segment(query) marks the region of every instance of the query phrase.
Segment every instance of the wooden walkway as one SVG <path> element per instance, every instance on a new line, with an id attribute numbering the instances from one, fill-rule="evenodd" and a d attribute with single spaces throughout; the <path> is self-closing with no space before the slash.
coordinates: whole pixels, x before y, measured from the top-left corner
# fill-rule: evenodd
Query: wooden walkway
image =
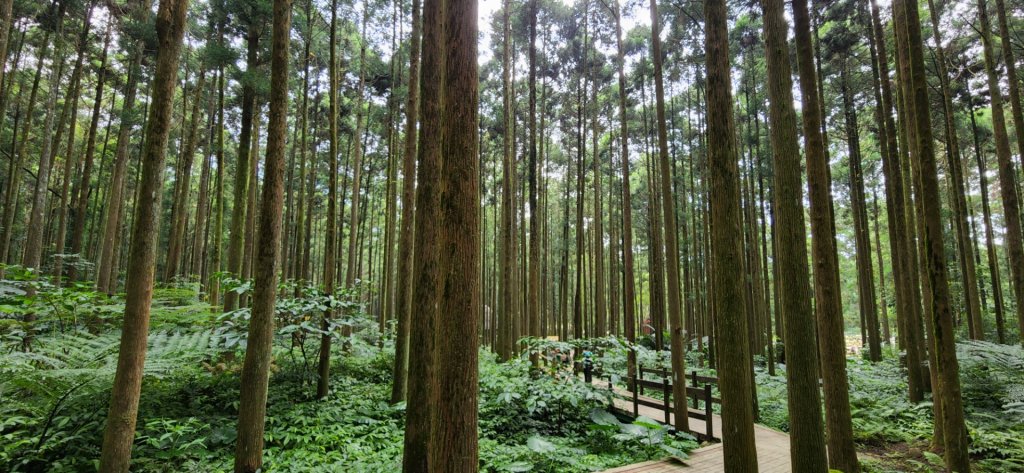
<path id="1" fill-rule="evenodd" d="M 609 470 L 604 473 L 664 473 L 680 471 L 698 472 L 724 472 L 724 451 L 721 443 L 715 443 L 697 449 L 691 452 L 689 458 L 683 460 L 672 458 L 629 465 Z M 789 435 L 755 423 L 755 439 L 760 473 L 791 473 Z M 615 396 L 614 409 L 633 415 L 632 393 L 618 388 L 614 391 L 625 400 Z M 662 409 L 639 405 L 638 414 L 662 422 L 666 417 Z M 689 423 L 690 430 L 696 432 L 705 432 L 705 424 L 702 420 L 690 418 Z M 712 424 L 715 438 L 721 438 L 722 418 L 714 414 Z"/>

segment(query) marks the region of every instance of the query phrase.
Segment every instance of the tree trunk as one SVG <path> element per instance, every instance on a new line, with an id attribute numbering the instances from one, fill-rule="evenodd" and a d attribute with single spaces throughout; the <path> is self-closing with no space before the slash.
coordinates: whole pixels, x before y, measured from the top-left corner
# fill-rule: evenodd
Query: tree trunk
<path id="1" fill-rule="evenodd" d="M 327 213 L 324 252 L 323 285 L 325 294 L 333 295 L 335 290 L 337 225 L 338 139 L 338 86 L 337 31 L 337 0 L 332 0 L 331 5 L 329 72 L 329 155 L 328 159 L 329 170 Z M 330 359 L 332 340 L 332 333 L 323 333 L 321 339 L 318 370 L 319 376 L 317 388 L 317 398 L 325 398 L 329 392 Z M 323 314 L 322 329 L 326 332 L 330 330 L 330 320 L 333 315 L 333 307 L 328 307 Z"/>
<path id="2" fill-rule="evenodd" d="M 193 161 L 196 148 L 198 125 L 202 119 L 201 112 L 201 104 L 205 87 L 205 77 L 206 71 L 204 67 L 200 72 L 195 88 L 195 94 L 192 100 L 191 119 L 181 156 L 181 161 L 175 171 L 175 185 L 172 204 L 170 233 L 164 275 L 164 281 L 170 281 L 179 275 L 185 246 L 185 238 L 186 216 L 188 204 Z"/>
<path id="3" fill-rule="evenodd" d="M 830 176 L 822 131 L 822 118 L 818 87 L 818 75 L 815 68 L 810 19 L 807 0 L 793 0 L 793 11 L 797 57 L 801 91 L 808 181 L 812 235 L 812 255 L 814 263 L 815 299 L 826 417 L 826 429 L 830 468 L 850 473 L 856 473 L 859 469 L 853 438 L 847 379 L 838 261 L 835 238 Z"/>
<path id="4" fill-rule="evenodd" d="M 935 52 L 943 104 L 948 175 L 952 182 L 952 186 L 950 199 L 954 217 L 953 225 L 956 236 L 959 268 L 963 278 L 964 295 L 968 324 L 968 331 L 971 339 L 979 340 L 984 339 L 982 316 L 973 245 L 967 217 L 968 213 L 962 169 L 959 140 L 957 136 L 949 73 L 946 64 L 945 49 L 939 23 L 940 12 L 936 9 L 934 0 L 928 0 L 933 35 L 937 46 L 933 48 Z"/>
<path id="5" fill-rule="evenodd" d="M 635 342 L 636 326 L 635 303 L 635 287 L 631 199 L 630 178 L 628 118 L 626 83 L 624 71 L 624 50 L 622 42 L 621 11 L 617 0 L 613 3 L 616 28 L 616 46 L 618 77 L 618 102 L 620 127 L 621 183 L 622 239 L 623 259 L 623 321 L 626 340 L 631 344 Z M 634 376 L 636 361 L 636 353 L 631 349 L 628 354 L 627 367 L 627 376 L 630 380 Z M 631 386 L 631 390 L 636 388 Z"/>
<path id="6" fill-rule="evenodd" d="M 141 65 L 144 53 L 144 45 L 140 42 L 132 52 L 131 62 L 128 68 L 128 76 L 122 108 L 113 168 L 111 176 L 108 204 L 103 227 L 102 248 L 97 266 L 96 286 L 98 291 L 112 294 L 117 288 L 117 269 L 115 252 L 120 250 L 115 244 L 122 225 L 121 214 L 121 204 L 126 194 L 126 178 L 128 159 L 129 134 L 134 124 L 134 111 L 138 85 L 141 73 Z M 87 190 L 82 190 L 78 198 L 79 203 L 72 231 L 71 253 L 81 252 L 81 235 L 84 231 L 84 217 L 86 209 L 83 196 L 87 196 Z M 150 4 L 149 0 L 135 0 L 131 5 L 133 21 L 144 21 L 149 15 Z M 87 152 L 85 170 L 91 169 L 90 159 Z M 74 267 L 69 272 L 69 280 L 75 280 Z M 84 188 L 88 187 L 87 176 L 83 175 Z"/>
<path id="7" fill-rule="evenodd" d="M 924 385 L 919 348 L 921 344 L 918 326 L 920 303 L 909 226 L 910 210 L 906 203 L 909 190 L 905 188 L 897 140 L 898 130 L 893 116 L 894 100 L 889 75 L 889 66 L 884 31 L 876 0 L 870 0 L 872 27 L 872 42 L 877 56 L 873 62 L 880 91 L 876 96 L 880 137 L 880 148 L 883 164 L 883 173 L 887 198 L 887 217 L 890 236 L 890 254 L 893 265 L 898 326 L 906 357 L 909 399 L 913 402 L 920 402 L 923 398 Z"/>
<path id="8" fill-rule="evenodd" d="M 291 0 L 275 0 L 273 4 L 273 19 L 271 63 L 270 109 L 267 130 L 267 153 L 264 168 L 264 183 L 262 196 L 257 251 L 255 258 L 256 275 L 246 353 L 241 373 L 241 391 L 235 462 L 235 472 L 255 473 L 262 470 L 262 456 L 268 384 L 274 334 L 274 320 L 281 237 L 282 211 L 284 187 L 284 161 L 288 104 L 288 69 L 291 20 Z"/>
<path id="9" fill-rule="evenodd" d="M 950 298 L 942 235 L 942 225 L 937 173 L 931 128 L 927 86 L 923 56 L 923 44 L 917 4 L 901 0 L 894 4 L 894 9 L 903 9 L 906 22 L 896 28 L 906 28 L 910 76 L 907 90 L 913 91 L 913 95 L 906 98 L 913 104 L 911 116 L 917 140 L 914 146 L 921 183 L 925 230 L 924 238 L 927 251 L 922 257 L 926 260 L 932 296 L 932 315 L 933 319 L 932 347 L 937 353 L 935 357 L 939 362 L 931 368 L 937 372 L 938 386 L 934 387 L 937 399 L 942 405 L 941 418 L 935 420 L 942 423 L 946 465 L 947 469 L 965 473 L 970 471 L 967 432 L 964 422 Z M 987 24 L 987 17 L 980 18 Z"/>
<path id="10" fill-rule="evenodd" d="M 972 135 L 974 140 L 975 157 L 978 170 L 985 230 L 986 249 L 991 282 L 998 343 L 1006 343 L 1004 305 L 998 255 L 994 241 L 994 234 L 989 197 L 987 170 L 987 165 L 980 146 L 976 118 L 976 112 L 972 105 L 971 114 Z"/>
<path id="11" fill-rule="evenodd" d="M 443 128 L 442 111 L 446 109 L 441 100 L 445 92 L 442 88 L 446 78 L 444 51 L 446 47 L 444 34 L 445 4 L 438 0 L 425 0 L 423 15 L 422 65 L 420 91 L 422 95 L 421 116 L 431 118 L 421 120 L 420 126 L 417 173 L 412 307 L 418 308 L 411 318 L 408 386 L 407 415 L 404 442 L 403 473 L 425 473 L 431 471 L 432 431 L 436 417 L 430 404 L 437 399 L 438 383 L 435 344 L 435 328 L 438 324 L 442 279 L 444 275 L 440 259 L 442 228 L 437 223 L 441 216 L 441 185 L 443 157 L 440 138 Z M 475 18 L 475 13 L 470 12 L 466 15 Z M 475 131 L 475 123 L 467 128 Z M 412 347 L 416 347 L 417 353 L 413 356 Z M 463 332 L 451 332 L 452 337 Z M 466 234 L 477 232 L 466 229 Z M 469 411 L 458 415 L 469 416 Z M 454 320 L 456 314 L 448 313 Z M 468 339 L 475 340 L 475 334 Z"/>
<path id="12" fill-rule="evenodd" d="M 1020 196 L 1014 183 L 1018 178 L 1013 161 L 999 156 L 999 164 L 1000 186 L 1002 195 L 1008 244 L 1008 256 L 1013 290 L 1016 302 L 1016 310 L 1020 343 L 1024 347 L 1024 235 L 1022 231 Z M 996 6 L 1003 54 L 1009 91 L 1009 98 L 1018 150 L 1018 153 L 1024 153 L 1024 112 L 1022 108 L 1020 91 L 1004 0 L 996 0 Z M 998 92 L 992 91 L 994 110 L 995 106 L 995 96 Z M 993 122 L 996 122 L 996 112 L 993 110 Z M 991 43 L 991 35 L 988 34 L 987 42 Z M 983 27 L 988 28 L 987 18 Z"/>
<path id="13" fill-rule="evenodd" d="M 172 126 L 172 112 L 180 52 L 185 28 L 185 14 L 188 8 L 188 0 L 161 0 L 156 19 L 158 50 L 145 138 L 140 189 L 141 201 L 135 216 L 127 283 L 124 323 L 100 460 L 100 472 L 125 472 L 129 470 L 146 350 L 150 310 L 154 280 L 154 270 L 159 231 L 158 226 L 165 154 L 169 133 Z"/>
<path id="14" fill-rule="evenodd" d="M 738 163 L 729 61 L 728 12 L 725 0 L 704 0 L 708 132 L 712 225 L 712 258 L 714 266 L 714 305 L 721 345 L 728 348 L 720 351 L 719 378 L 722 401 L 725 471 L 758 472 L 754 435 L 753 390 L 750 377 L 751 363 L 749 348 L 747 320 L 743 304 L 742 242 L 739 238 L 741 217 Z"/>
<path id="15" fill-rule="evenodd" d="M 412 28 L 410 36 L 410 60 L 405 132 L 402 165 L 402 183 L 400 237 L 399 236 L 396 302 L 396 356 L 391 401 L 395 403 L 405 400 L 407 392 L 410 347 L 411 285 L 413 264 L 413 238 L 414 224 L 417 123 L 419 116 L 419 91 L 420 87 L 419 74 L 421 21 L 420 0 L 413 0 L 412 9 Z"/>
<path id="16" fill-rule="evenodd" d="M 256 104 L 256 92 L 252 77 L 242 81 L 241 114 L 241 127 L 239 135 L 232 203 L 233 201 L 226 273 L 237 279 L 242 277 L 243 254 L 245 237 L 246 211 L 250 173 L 249 166 L 253 126 Z M 249 24 L 246 36 L 247 54 L 246 62 L 248 71 L 255 73 L 256 68 L 260 34 L 257 24 Z M 239 294 L 235 291 L 225 291 L 223 310 L 229 312 L 239 308 Z"/>
<path id="17" fill-rule="evenodd" d="M 877 305 L 875 294 L 869 223 L 868 223 L 861 157 L 859 127 L 853 97 L 853 93 L 850 89 L 848 64 L 843 63 L 841 74 L 841 84 L 846 133 L 849 155 L 850 189 L 855 238 L 858 292 L 858 300 L 862 321 L 862 328 L 867 334 L 869 360 L 876 362 L 881 360 L 881 346 Z"/>
<path id="18" fill-rule="evenodd" d="M 477 0 L 449 0 L 446 6 L 445 70 L 443 111 L 441 135 L 428 135 L 442 142 L 442 189 L 441 219 L 431 221 L 441 227 L 440 235 L 445 243 L 438 250 L 441 263 L 441 294 L 437 324 L 438 339 L 435 365 L 437 369 L 434 418 L 444 422 L 433 422 L 430 458 L 431 470 L 437 472 L 469 472 L 479 468 L 477 445 L 478 342 L 477 327 L 480 314 L 480 274 L 479 270 L 480 222 L 477 125 L 478 103 Z"/>

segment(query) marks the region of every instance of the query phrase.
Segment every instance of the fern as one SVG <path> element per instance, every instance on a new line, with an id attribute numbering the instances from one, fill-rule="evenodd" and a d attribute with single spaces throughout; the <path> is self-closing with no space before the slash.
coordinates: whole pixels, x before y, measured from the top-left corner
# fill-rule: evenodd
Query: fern
<path id="1" fill-rule="evenodd" d="M 11 352 L 0 358 L 0 396 L 1 412 L 8 414 L 15 412 L 38 416 L 57 409 L 71 397 L 86 396 L 109 388 L 116 370 L 120 335 L 118 331 L 95 335 L 82 331 L 39 338 L 32 352 Z M 150 334 L 144 372 L 146 376 L 161 377 L 183 366 L 196 363 L 218 349 L 218 340 L 210 330 L 193 332 L 161 331 Z M 49 402 L 38 402 L 42 398 Z"/>

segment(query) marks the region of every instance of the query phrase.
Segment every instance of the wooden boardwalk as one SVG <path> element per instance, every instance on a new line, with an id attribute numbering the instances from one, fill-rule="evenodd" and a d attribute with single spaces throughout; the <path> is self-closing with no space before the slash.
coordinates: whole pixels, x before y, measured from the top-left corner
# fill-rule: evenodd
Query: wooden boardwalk
<path id="1" fill-rule="evenodd" d="M 724 472 L 724 451 L 721 443 L 715 443 L 697 449 L 691 452 L 689 458 L 683 460 L 672 458 L 629 465 L 609 470 L 604 473 L 664 473 L 680 471 L 698 472 Z M 760 473 L 791 473 L 789 435 L 755 423 L 755 439 Z M 633 415 L 632 393 L 616 388 L 616 394 L 627 399 L 614 398 L 614 408 L 629 415 Z M 666 417 L 662 409 L 639 405 L 638 414 L 662 422 Z M 696 432 L 704 432 L 706 427 L 704 421 L 690 417 L 689 422 L 690 430 Z M 712 424 L 715 438 L 721 438 L 722 418 L 714 414 Z"/>

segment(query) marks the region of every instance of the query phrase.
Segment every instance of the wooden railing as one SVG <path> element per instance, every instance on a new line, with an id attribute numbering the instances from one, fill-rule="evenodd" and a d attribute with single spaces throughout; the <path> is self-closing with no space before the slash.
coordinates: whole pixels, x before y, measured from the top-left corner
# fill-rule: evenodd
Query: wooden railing
<path id="1" fill-rule="evenodd" d="M 664 420 L 665 424 L 671 424 L 671 416 L 674 409 L 672 401 L 673 388 L 671 372 L 663 369 L 652 369 L 638 366 L 636 372 L 636 376 L 630 378 L 629 382 L 632 389 L 633 414 L 638 417 L 640 405 L 660 409 L 664 412 Z M 692 406 L 687 406 L 689 417 L 705 421 L 705 432 L 694 432 L 700 440 L 715 441 L 713 430 L 713 404 L 721 404 L 721 399 L 712 396 L 712 386 L 718 383 L 717 378 L 699 375 L 696 371 L 691 371 L 686 392 L 687 397 L 692 401 Z M 663 398 L 661 401 L 644 396 L 645 390 L 655 390 L 661 393 Z M 656 379 L 645 378 L 645 375 L 652 376 Z"/>

